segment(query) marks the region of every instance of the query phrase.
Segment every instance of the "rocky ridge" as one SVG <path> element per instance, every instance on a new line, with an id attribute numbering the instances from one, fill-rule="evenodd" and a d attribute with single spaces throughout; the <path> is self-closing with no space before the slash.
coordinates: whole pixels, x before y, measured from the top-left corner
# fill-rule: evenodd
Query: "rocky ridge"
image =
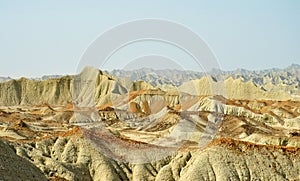
<path id="1" fill-rule="evenodd" d="M 24 179 L 29 180 L 45 179 L 54 180 L 236 180 L 300 180 L 300 149 L 300 102 L 286 89 L 278 88 L 279 92 L 265 90 L 250 81 L 246 82 L 240 77 L 236 79 L 230 77 L 223 82 L 217 77 L 210 76 L 188 81 L 175 88 L 171 81 L 167 90 L 144 81 L 133 81 L 126 79 L 120 79 L 98 70 L 87 67 L 81 74 L 72 76 L 50 79 L 44 81 L 24 79 L 12 80 L 0 84 L 0 139 L 1 149 L 0 160 L 5 160 L 8 153 L 12 161 L 25 160 L 24 164 L 28 162 L 26 168 L 30 169 Z M 9 180 L 15 180 L 21 176 L 9 174 L 0 174 L 0 179 Z M 0 165 L 8 173 L 13 172 L 13 168 L 9 167 L 2 161 Z M 150 160 L 139 162 L 134 158 L 144 154 Z M 156 158 L 157 154 L 171 152 L 161 157 Z"/>
<path id="2" fill-rule="evenodd" d="M 178 81 L 176 84 L 172 79 L 167 79 L 159 84 L 151 84 L 151 81 L 148 83 L 142 80 L 137 82 L 127 79 L 121 79 L 111 76 L 104 72 L 95 70 L 84 70 L 89 73 L 90 71 L 95 72 L 93 80 L 98 80 L 94 82 L 95 86 L 95 102 L 99 105 L 110 102 L 111 92 L 114 94 L 124 94 L 130 91 L 136 90 L 156 88 L 166 91 L 172 90 L 197 95 L 210 95 L 219 94 L 231 99 L 274 99 L 279 100 L 300 99 L 299 85 L 300 81 L 299 77 L 300 71 L 300 67 L 295 65 L 288 69 L 267 73 L 263 71 L 258 73 L 253 72 L 246 76 L 243 70 L 240 75 L 236 74 L 225 75 L 221 78 L 216 79 L 212 76 L 201 77 L 200 73 L 195 74 L 183 72 L 177 73 L 174 79 Z M 0 83 L 0 105 L 31 105 L 47 103 L 57 105 L 66 104 L 73 101 L 74 97 L 72 93 L 77 90 L 74 84 L 74 76 L 66 76 L 59 78 L 53 78 L 42 81 L 23 78 L 16 80 L 11 80 Z M 159 81 L 157 77 L 160 74 L 153 73 L 157 76 L 145 80 L 153 79 Z M 191 80 L 184 82 L 189 76 Z M 112 72 L 117 75 L 122 73 Z M 256 77 L 263 77 L 261 80 Z M 174 72 L 170 71 L 171 76 Z M 216 74 L 215 77 L 221 76 Z"/>

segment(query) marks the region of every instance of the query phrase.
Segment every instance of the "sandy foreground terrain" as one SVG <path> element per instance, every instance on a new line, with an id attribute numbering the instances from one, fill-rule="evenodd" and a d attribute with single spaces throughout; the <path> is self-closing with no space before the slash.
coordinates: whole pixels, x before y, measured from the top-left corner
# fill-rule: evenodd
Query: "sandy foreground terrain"
<path id="1" fill-rule="evenodd" d="M 24 79 L 7 81 L 0 84 L 0 180 L 300 180 L 300 102 L 297 96 L 299 87 L 294 88 L 298 80 L 294 80 L 285 86 L 282 82 L 276 83 L 262 87 L 252 82 L 245 82 L 239 79 L 226 78 L 224 85 L 230 87 L 224 95 L 211 95 L 211 91 L 203 91 L 207 89 L 206 80 L 212 80 L 211 86 L 220 87 L 218 81 L 211 78 L 192 80 L 193 84 L 186 82 L 177 87 L 169 84 L 167 88 L 160 85 L 154 86 L 143 81 L 133 82 L 129 89 L 125 86 L 132 82 L 118 83 L 115 78 L 100 71 L 88 70 L 88 74 L 82 72 L 81 79 L 95 80 L 92 86 L 80 87 L 76 93 L 76 78 L 70 76 L 40 81 Z M 276 88 L 280 84 L 282 88 Z"/>

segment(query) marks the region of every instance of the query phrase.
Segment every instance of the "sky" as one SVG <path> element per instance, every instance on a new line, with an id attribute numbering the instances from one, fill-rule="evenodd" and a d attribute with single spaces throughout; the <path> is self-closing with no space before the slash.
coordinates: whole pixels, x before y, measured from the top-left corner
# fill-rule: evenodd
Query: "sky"
<path id="1" fill-rule="evenodd" d="M 148 18 L 169 20 L 183 25 L 199 35 L 205 41 L 217 58 L 221 69 L 226 70 L 233 70 L 239 68 L 254 70 L 273 68 L 284 68 L 293 63 L 300 64 L 300 35 L 300 1 L 294 0 L 251 0 L 235 0 L 203 1 L 199 0 L 181 1 L 177 0 L 151 1 L 140 0 L 122 1 L 105 1 L 47 0 L 43 1 L 33 0 L 22 1 L 12 0 L 0 0 L 0 76 L 17 78 L 22 76 L 29 77 L 38 77 L 56 74 L 63 75 L 76 73 L 81 57 L 92 42 L 103 33 L 115 26 L 129 21 Z M 136 44 L 134 48 L 127 47 L 129 52 L 133 50 L 140 57 L 151 55 L 155 57 L 169 57 L 167 51 L 185 63 L 185 69 L 199 70 L 190 60 L 185 59 L 181 52 L 173 54 L 174 47 L 163 49 L 164 45 L 157 45 L 147 42 L 140 46 Z M 129 57 L 116 55 L 105 68 L 109 69 L 122 68 L 127 64 L 125 59 Z M 140 59 L 135 57 L 135 61 Z"/>

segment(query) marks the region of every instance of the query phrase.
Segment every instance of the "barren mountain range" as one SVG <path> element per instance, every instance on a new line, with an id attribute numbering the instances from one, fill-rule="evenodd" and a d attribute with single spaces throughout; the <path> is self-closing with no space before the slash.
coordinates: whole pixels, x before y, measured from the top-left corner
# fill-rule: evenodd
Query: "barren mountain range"
<path id="1" fill-rule="evenodd" d="M 261 71 L 240 70 L 229 72 L 215 70 L 205 74 L 190 71 L 142 69 L 129 71 L 117 70 L 106 72 L 88 66 L 78 75 L 49 77 L 44 80 L 35 80 L 23 78 L 16 80 L 5 80 L 0 85 L 0 180 L 199 180 L 300 180 L 300 65 L 292 65 L 284 69 L 273 69 Z"/>
<path id="2" fill-rule="evenodd" d="M 166 85 L 179 86 L 189 81 L 194 80 L 200 79 L 204 77 L 210 77 L 215 80 L 225 80 L 231 78 L 235 80 L 239 80 L 243 82 L 252 82 L 255 86 L 259 87 L 264 90 L 269 91 L 278 91 L 278 86 L 283 89 L 290 93 L 299 95 L 300 68 L 300 65 L 297 64 L 293 64 L 284 69 L 269 69 L 257 71 L 253 71 L 242 69 L 238 69 L 234 71 L 229 71 L 213 70 L 208 72 L 202 73 L 193 71 L 175 70 L 155 70 L 147 68 L 136 70 L 115 70 L 106 73 L 113 75 L 117 77 L 121 77 L 128 78 L 132 80 L 142 80 L 156 86 L 160 87 Z"/>

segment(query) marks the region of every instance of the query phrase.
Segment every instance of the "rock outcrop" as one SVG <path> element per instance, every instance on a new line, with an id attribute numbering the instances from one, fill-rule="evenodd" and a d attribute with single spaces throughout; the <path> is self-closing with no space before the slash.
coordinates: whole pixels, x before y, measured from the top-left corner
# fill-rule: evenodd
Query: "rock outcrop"
<path id="1" fill-rule="evenodd" d="M 8 181 L 19 180 L 38 181 L 47 180 L 43 173 L 30 161 L 32 160 L 28 160 L 17 155 L 13 147 L 4 142 L 0 139 L 0 180 L 6 180 Z"/>
<path id="2" fill-rule="evenodd" d="M 132 72 L 113 71 L 112 73 L 116 75 L 130 75 L 131 79 L 122 79 L 111 76 L 106 73 L 93 68 L 85 68 L 79 75 L 71 76 L 65 76 L 57 78 L 51 78 L 44 80 L 34 80 L 23 78 L 16 80 L 11 80 L 0 83 L 0 105 L 33 105 L 46 103 L 56 105 L 64 105 L 78 98 L 76 94 L 84 88 L 77 86 L 78 82 L 82 87 L 87 85 L 94 90 L 89 90 L 89 94 L 93 94 L 93 99 L 96 105 L 101 105 L 111 102 L 115 95 L 123 94 L 132 91 L 150 89 L 161 89 L 167 91 L 176 92 L 181 91 L 192 94 L 199 95 L 213 95 L 218 94 L 231 99 L 274 99 L 279 100 L 300 99 L 300 70 L 299 66 L 295 65 L 283 70 L 273 70 L 257 72 L 244 71 L 238 72 L 223 72 L 216 74 L 209 74 L 205 77 L 204 74 L 187 71 L 174 71 L 176 70 L 161 71 L 153 72 L 148 76 L 150 69 L 144 72 L 142 77 L 138 77 L 139 73 L 136 75 Z M 160 80 L 159 75 L 164 79 L 164 81 Z M 93 75 L 87 79 L 88 75 Z"/>
<path id="3" fill-rule="evenodd" d="M 73 135 L 68 137 L 59 137 L 31 143 L 26 143 L 23 145 L 15 145 L 16 153 L 21 156 L 32 161 L 48 178 L 63 178 L 67 180 L 133 180 L 233 180 L 296 180 L 300 179 L 300 161 L 299 148 L 293 148 L 257 145 L 228 139 L 224 139 L 216 140 L 203 150 L 178 151 L 176 154 L 155 162 L 140 164 L 131 164 L 119 162 L 100 153 L 80 136 Z"/>
<path id="4" fill-rule="evenodd" d="M 234 74 L 203 75 L 190 73 L 192 78 L 180 71 L 176 76 L 171 70 L 165 72 L 167 76 L 161 79 L 155 74 L 142 78 L 148 81 L 114 77 L 106 73 L 90 67 L 86 68 L 78 75 L 47 79 L 43 81 L 26 79 L 12 80 L 0 83 L 0 180 L 158 180 L 300 180 L 300 102 L 297 97 L 299 87 L 294 86 L 299 83 L 298 66 L 287 70 L 273 70 L 269 72 L 251 72 L 240 70 Z M 116 72 L 116 74 L 132 74 L 129 72 Z M 257 79 L 256 74 L 263 77 Z"/>

